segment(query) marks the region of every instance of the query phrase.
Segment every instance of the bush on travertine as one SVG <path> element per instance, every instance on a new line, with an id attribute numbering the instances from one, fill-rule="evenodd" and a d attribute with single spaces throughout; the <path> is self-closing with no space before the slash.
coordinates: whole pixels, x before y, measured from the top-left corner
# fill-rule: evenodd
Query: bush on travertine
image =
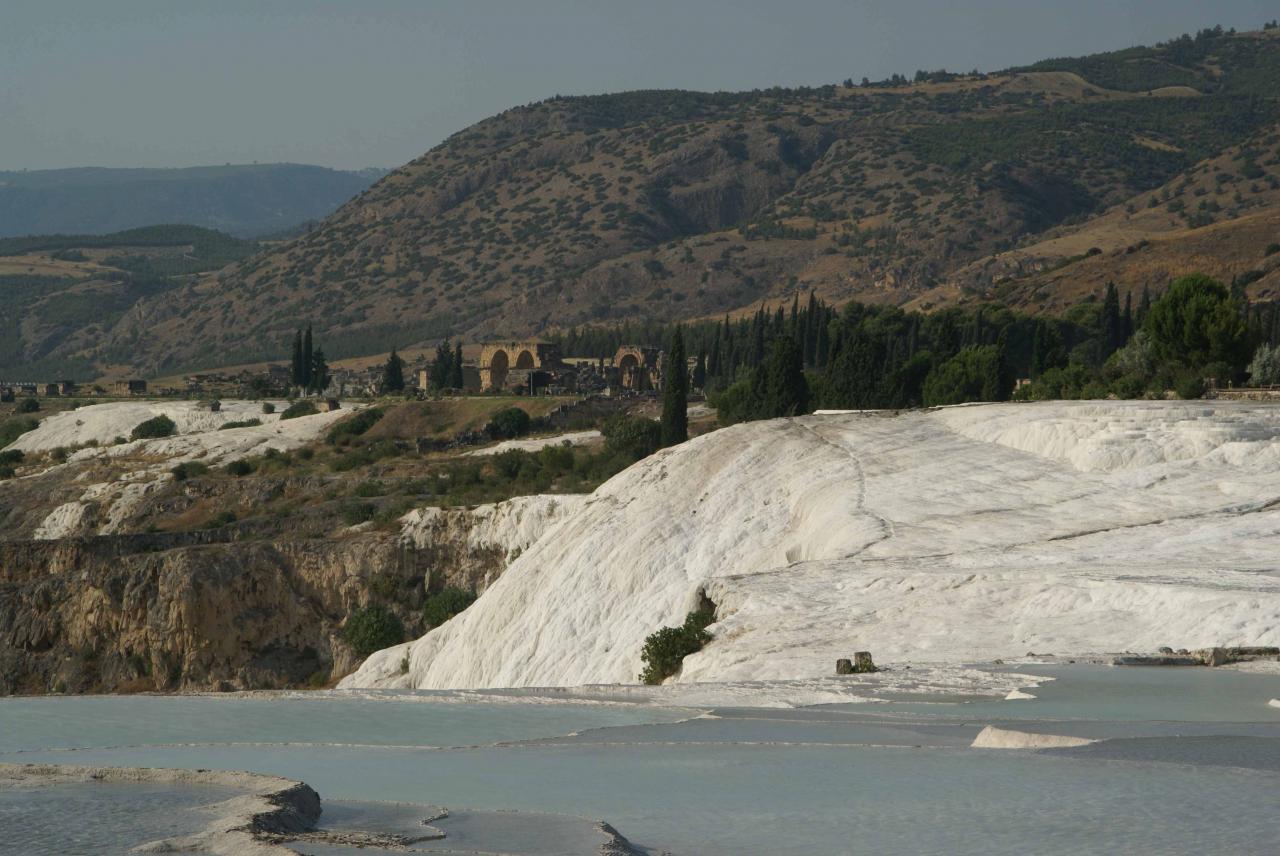
<path id="1" fill-rule="evenodd" d="M 439 626 L 467 608 L 476 600 L 476 595 L 470 592 L 460 588 L 449 586 L 439 592 L 428 597 L 425 604 L 423 613 L 425 621 L 433 628 Z"/>
<path id="2" fill-rule="evenodd" d="M 642 653 L 644 668 L 638 677 L 644 684 L 657 685 L 680 670 L 684 657 L 700 650 L 712 637 L 705 629 L 715 620 L 714 611 L 704 609 L 689 613 L 681 627 L 665 627 L 646 637 Z"/>
<path id="3" fill-rule="evenodd" d="M 375 605 L 358 608 L 349 616 L 342 630 L 342 637 L 359 657 L 364 658 L 377 651 L 397 644 L 403 641 L 404 629 L 400 620 L 385 608 Z"/>
<path id="4" fill-rule="evenodd" d="M 315 415 L 318 411 L 314 403 L 309 400 L 303 399 L 293 403 L 281 413 L 280 419 L 285 420 L 303 416 Z"/>
<path id="5" fill-rule="evenodd" d="M 159 438 L 171 436 L 176 432 L 176 424 L 167 416 L 162 414 L 142 422 L 133 429 L 130 436 L 131 440 Z"/>

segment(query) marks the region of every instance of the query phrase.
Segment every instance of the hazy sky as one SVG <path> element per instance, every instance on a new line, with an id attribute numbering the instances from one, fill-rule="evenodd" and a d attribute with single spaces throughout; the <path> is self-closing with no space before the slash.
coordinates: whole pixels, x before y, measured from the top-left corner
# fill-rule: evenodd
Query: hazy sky
<path id="1" fill-rule="evenodd" d="M 1275 0 L 823 0 L 505 0 L 310 2 L 299 0 L 4 0 L 0 5 L 0 169 L 82 166 L 163 166 L 286 161 L 342 167 L 395 166 L 417 156 L 456 130 L 503 109 L 552 95 L 594 93 L 642 88 L 745 89 L 775 85 L 812 85 L 937 68 L 989 70 L 1041 59 L 1149 43 L 1214 24 L 1252 30 L 1279 13 Z"/>

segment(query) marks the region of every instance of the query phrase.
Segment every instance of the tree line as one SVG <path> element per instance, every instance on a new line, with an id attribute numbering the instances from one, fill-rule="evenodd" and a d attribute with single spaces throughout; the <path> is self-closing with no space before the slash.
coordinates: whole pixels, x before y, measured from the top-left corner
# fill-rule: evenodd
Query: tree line
<path id="1" fill-rule="evenodd" d="M 1135 299 L 1131 292 L 1122 298 L 1113 283 L 1060 318 L 1026 316 L 996 303 L 926 314 L 851 302 L 839 314 L 811 295 L 808 307 L 793 306 L 792 313 L 758 311 L 749 321 L 721 322 L 711 330 L 705 384 L 722 424 L 806 413 L 813 409 L 895 409 L 979 401 L 1162 397 L 1170 390 L 1187 399 L 1201 396 L 1209 379 L 1222 386 L 1244 381 L 1280 384 L 1280 310 L 1274 305 L 1251 306 L 1236 289 L 1199 274 L 1180 278 L 1156 301 L 1146 289 Z"/>

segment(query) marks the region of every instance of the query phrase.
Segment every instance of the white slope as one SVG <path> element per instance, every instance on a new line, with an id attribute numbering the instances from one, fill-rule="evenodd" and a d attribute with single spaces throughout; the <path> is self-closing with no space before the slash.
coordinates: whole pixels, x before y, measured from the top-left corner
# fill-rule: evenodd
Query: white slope
<path id="1" fill-rule="evenodd" d="M 661 626 L 679 624 L 704 590 L 719 607 L 713 642 L 686 660 L 678 681 L 804 680 L 831 674 L 836 658 L 869 649 L 880 663 L 955 664 L 1040 652 L 1062 655 L 1157 648 L 1280 643 L 1280 408 L 1244 403 L 1073 402 L 974 406 L 904 414 L 842 414 L 752 423 L 721 430 L 659 453 L 616 476 L 546 531 L 469 610 L 415 642 L 372 655 L 343 687 L 477 688 L 635 682 L 644 638 Z"/>
<path id="2" fill-rule="evenodd" d="M 543 437 L 504 441 L 488 447 L 463 453 L 462 457 L 480 457 L 500 454 L 507 451 L 516 450 L 533 452 L 551 446 L 577 446 L 589 444 L 601 438 L 601 433 L 595 429 Z"/>
<path id="3" fill-rule="evenodd" d="M 224 400 L 218 413 L 186 401 L 118 402 L 88 405 L 49 416 L 35 429 L 20 436 L 8 448 L 34 452 L 70 447 L 80 447 L 66 458 L 70 465 L 103 458 L 121 464 L 121 472 L 113 473 L 111 481 L 88 484 L 79 500 L 70 501 L 52 510 L 33 532 L 34 539 L 53 539 L 93 533 L 108 534 L 117 533 L 147 494 L 159 489 L 171 478 L 169 471 L 176 463 L 197 460 L 210 466 L 272 450 L 289 451 L 321 437 L 331 425 L 361 406 L 284 420 L 278 417 L 288 402 L 276 402 L 276 414 L 262 414 L 262 401 Z M 175 436 L 112 444 L 116 437 L 127 437 L 138 424 L 161 414 L 175 421 Z M 224 423 L 259 419 L 262 425 L 222 429 Z M 91 442 L 103 445 L 83 446 Z"/>
<path id="4" fill-rule="evenodd" d="M 279 421 L 279 413 L 263 414 L 261 401 L 225 401 L 216 413 L 194 401 L 138 401 L 92 404 L 54 414 L 42 420 L 36 429 L 20 436 L 8 447 L 25 451 L 45 451 L 60 447 L 81 446 L 90 442 L 108 446 L 120 437 L 128 439 L 133 429 L 142 422 L 160 415 L 167 416 L 174 421 L 176 434 L 181 435 L 214 431 L 227 422 L 258 419 L 264 423 Z M 278 412 L 286 407 L 288 402 L 273 402 Z"/>

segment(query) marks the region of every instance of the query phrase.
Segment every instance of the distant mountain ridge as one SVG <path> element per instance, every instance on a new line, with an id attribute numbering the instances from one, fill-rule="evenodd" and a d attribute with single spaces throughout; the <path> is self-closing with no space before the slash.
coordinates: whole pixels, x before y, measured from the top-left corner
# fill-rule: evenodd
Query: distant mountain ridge
<path id="1" fill-rule="evenodd" d="M 463 130 L 357 195 L 315 227 L 175 289 L 148 296 L 123 315 L 88 359 L 127 359 L 144 373 L 280 358 L 295 327 L 310 322 L 335 355 L 376 353 L 448 336 L 473 340 L 531 335 L 581 325 L 720 317 L 814 292 L 832 304 L 853 300 L 926 309 L 998 299 L 1035 311 L 1061 311 L 1113 280 L 1122 292 L 1161 291 L 1175 275 L 1197 270 L 1230 281 L 1267 300 L 1280 292 L 1280 163 L 1280 28 L 1246 33 L 1207 30 L 1157 45 L 991 73 L 922 72 L 878 82 L 739 92 L 644 91 L 551 99 L 505 111 Z"/>
<path id="2" fill-rule="evenodd" d="M 88 167 L 63 169 L 0 172 L 0 237 L 58 233 L 102 234 L 165 223 L 187 223 L 247 238 L 293 228 L 307 221 L 321 219 L 387 173 L 383 169 L 345 171 L 299 164 L 252 164 L 165 169 Z"/>

